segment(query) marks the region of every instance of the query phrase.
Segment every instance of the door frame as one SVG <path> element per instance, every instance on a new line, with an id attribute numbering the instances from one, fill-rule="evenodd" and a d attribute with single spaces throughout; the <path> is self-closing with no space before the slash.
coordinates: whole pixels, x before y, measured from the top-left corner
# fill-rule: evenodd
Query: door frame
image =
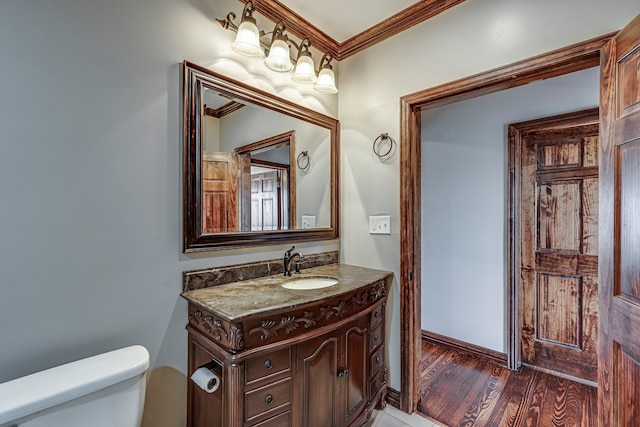
<path id="1" fill-rule="evenodd" d="M 600 65 L 600 50 L 618 32 L 614 32 L 482 73 L 407 95 L 400 98 L 400 229 L 400 330 L 401 374 L 400 409 L 411 414 L 416 410 L 419 397 L 421 346 L 421 138 L 421 111 L 519 86 L 541 80 L 566 74 Z M 517 332 L 517 319 L 507 318 L 507 354 L 515 354 L 513 335 Z M 515 304 L 513 284 L 513 265 L 508 265 L 509 273 L 508 287 L 506 295 L 507 313 L 513 313 L 511 307 Z M 509 242 L 509 253 L 513 252 L 513 242 Z M 514 225 L 510 222 L 510 233 Z"/>

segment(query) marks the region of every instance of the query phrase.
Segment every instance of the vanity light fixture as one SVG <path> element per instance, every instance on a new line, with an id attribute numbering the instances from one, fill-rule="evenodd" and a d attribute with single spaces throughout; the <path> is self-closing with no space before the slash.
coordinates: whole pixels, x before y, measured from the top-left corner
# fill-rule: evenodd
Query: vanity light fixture
<path id="1" fill-rule="evenodd" d="M 314 89 L 320 92 L 334 94 L 338 92 L 335 82 L 335 75 L 331 63 L 333 56 L 328 52 L 324 54 L 320 62 L 320 66 L 317 71 L 309 49 L 312 41 L 305 37 L 299 44 L 285 35 L 286 25 L 282 20 L 275 24 L 274 31 L 267 33 L 258 29 L 253 14 L 256 10 L 253 2 L 249 0 L 245 4 L 240 25 L 236 25 L 233 21 L 237 16 L 231 11 L 224 20 L 216 19 L 224 28 L 238 33 L 231 47 L 236 53 L 251 57 L 266 57 L 263 62 L 267 68 L 277 72 L 289 72 L 293 69 L 291 77 L 294 82 L 304 84 L 314 84 Z M 268 46 L 262 39 L 271 34 L 271 42 Z M 291 55 L 291 46 L 297 54 L 295 60 Z"/>

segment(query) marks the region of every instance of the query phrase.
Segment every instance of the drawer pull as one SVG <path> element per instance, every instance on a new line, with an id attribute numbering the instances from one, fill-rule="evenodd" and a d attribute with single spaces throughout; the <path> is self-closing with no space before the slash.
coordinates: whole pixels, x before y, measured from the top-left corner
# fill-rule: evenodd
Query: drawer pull
<path id="1" fill-rule="evenodd" d="M 338 372 L 338 378 L 343 379 L 341 378 L 345 378 L 349 376 L 349 372 L 348 369 L 343 369 Z"/>
<path id="2" fill-rule="evenodd" d="M 376 356 L 375 360 L 376 364 L 379 364 L 381 360 L 381 357 L 380 356 Z"/>
<path id="3" fill-rule="evenodd" d="M 270 405 L 271 404 L 273 403 L 273 399 L 274 400 L 272 395 L 270 394 L 268 394 L 265 398 L 265 402 Z"/>
<path id="4" fill-rule="evenodd" d="M 273 366 L 273 364 L 271 360 L 270 359 L 266 359 L 264 363 L 264 367 L 267 369 L 271 369 Z"/>
<path id="5" fill-rule="evenodd" d="M 380 335 L 376 334 L 374 336 L 374 341 L 378 341 L 379 340 L 379 336 Z"/>
<path id="6" fill-rule="evenodd" d="M 380 313 L 381 312 L 377 311 L 375 312 L 374 313 L 374 317 L 378 318 L 380 317 Z"/>

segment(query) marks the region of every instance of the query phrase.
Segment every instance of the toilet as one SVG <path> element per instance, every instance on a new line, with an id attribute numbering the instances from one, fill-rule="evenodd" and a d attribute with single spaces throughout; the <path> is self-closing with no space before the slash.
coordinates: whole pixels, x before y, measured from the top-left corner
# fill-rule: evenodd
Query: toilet
<path id="1" fill-rule="evenodd" d="M 145 347 L 136 345 L 101 354 L 59 366 L 0 384 L 0 427 L 86 427 L 140 427 L 144 402 L 146 381 L 145 377 L 149 364 L 149 354 Z"/>

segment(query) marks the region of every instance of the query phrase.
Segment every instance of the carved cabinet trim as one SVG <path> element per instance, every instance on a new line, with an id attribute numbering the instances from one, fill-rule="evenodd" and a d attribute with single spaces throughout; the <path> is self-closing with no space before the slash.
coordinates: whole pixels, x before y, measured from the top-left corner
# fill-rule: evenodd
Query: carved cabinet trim
<path id="1" fill-rule="evenodd" d="M 291 338 L 302 334 L 308 331 L 330 324 L 336 319 L 346 318 L 370 307 L 387 295 L 387 285 L 384 280 L 379 280 L 363 287 L 342 295 L 337 296 L 319 303 L 315 302 L 291 309 L 279 310 L 271 313 L 267 316 L 260 314 L 245 318 L 240 321 L 230 321 L 217 316 L 205 309 L 197 306 L 193 303 L 189 305 L 189 324 L 204 335 L 210 338 L 227 351 L 235 353 L 261 346 L 267 343 L 275 343 L 287 338 Z"/>

